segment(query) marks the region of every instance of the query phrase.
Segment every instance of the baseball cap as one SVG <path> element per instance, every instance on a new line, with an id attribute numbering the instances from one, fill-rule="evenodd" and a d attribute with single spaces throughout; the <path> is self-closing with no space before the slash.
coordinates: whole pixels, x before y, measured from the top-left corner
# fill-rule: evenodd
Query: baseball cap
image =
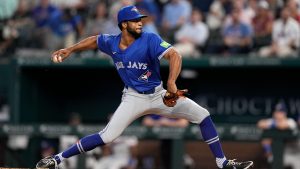
<path id="1" fill-rule="evenodd" d="M 274 111 L 282 112 L 287 113 L 287 108 L 285 104 L 286 103 L 280 102 L 275 105 L 275 110 Z"/>
<path id="2" fill-rule="evenodd" d="M 134 5 L 129 5 L 131 6 L 126 6 L 120 9 L 118 13 L 118 24 L 122 23 L 124 21 L 128 21 L 140 18 L 147 17 L 146 15 L 142 15 Z"/>
<path id="3" fill-rule="evenodd" d="M 262 8 L 263 9 L 269 9 L 269 5 L 267 1 L 263 0 L 260 0 L 258 3 L 258 7 Z"/>
<path id="4" fill-rule="evenodd" d="M 41 143 L 41 149 L 43 150 L 51 148 L 54 148 L 54 143 L 53 143 L 50 141 L 43 140 Z"/>

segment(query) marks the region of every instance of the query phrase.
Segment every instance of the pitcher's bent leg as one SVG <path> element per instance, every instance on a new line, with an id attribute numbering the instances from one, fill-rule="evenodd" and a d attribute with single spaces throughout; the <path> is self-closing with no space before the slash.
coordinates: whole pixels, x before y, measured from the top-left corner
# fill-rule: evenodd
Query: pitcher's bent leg
<path id="1" fill-rule="evenodd" d="M 100 133 L 102 140 L 103 138 L 104 143 L 109 143 L 116 139 L 132 121 L 141 116 L 141 114 L 145 111 L 146 107 L 143 107 L 144 103 L 138 103 L 138 99 L 134 101 L 128 102 L 122 102 L 116 111 L 113 115 L 110 121 L 107 125 Z"/>
<path id="2" fill-rule="evenodd" d="M 183 117 L 194 123 L 198 124 L 204 141 L 208 144 L 211 151 L 214 156 L 215 156 L 217 165 L 219 168 L 223 168 L 227 163 L 229 161 L 227 161 L 222 149 L 216 129 L 207 110 L 196 103 L 190 99 L 186 98 L 183 98 L 178 101 L 178 105 L 176 105 L 172 113 L 176 115 L 178 114 L 179 117 Z"/>
<path id="3" fill-rule="evenodd" d="M 204 119 L 210 115 L 208 111 L 204 108 L 199 105 L 192 100 L 188 98 L 180 98 L 177 102 L 176 106 L 174 108 L 171 113 L 173 115 L 177 117 L 184 118 L 193 123 L 197 124 L 201 123 Z"/>
<path id="4" fill-rule="evenodd" d="M 70 147 L 64 151 L 54 156 L 54 157 L 58 164 L 63 160 L 70 157 L 89 151 L 97 147 L 111 142 L 119 136 L 130 123 L 142 114 L 146 107 L 140 105 L 146 105 L 144 102 L 145 100 L 137 98 L 133 96 L 126 96 L 123 100 L 112 117 L 110 121 L 107 125 L 101 132 L 90 135 L 82 138 L 75 144 Z"/>

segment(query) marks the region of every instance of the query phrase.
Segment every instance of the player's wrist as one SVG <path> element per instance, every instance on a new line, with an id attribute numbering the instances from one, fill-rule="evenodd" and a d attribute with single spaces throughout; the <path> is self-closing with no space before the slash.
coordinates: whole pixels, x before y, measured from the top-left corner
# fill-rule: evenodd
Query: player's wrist
<path id="1" fill-rule="evenodd" d="M 177 87 L 175 81 L 168 81 L 167 84 L 167 89 L 169 92 L 176 93 L 177 89 Z"/>
<path id="2" fill-rule="evenodd" d="M 168 80 L 167 82 L 167 86 L 174 86 L 175 85 L 176 87 L 176 84 L 174 80 Z"/>
<path id="3" fill-rule="evenodd" d="M 70 53 L 70 54 L 77 51 L 76 50 L 74 47 L 69 47 L 65 49 Z"/>

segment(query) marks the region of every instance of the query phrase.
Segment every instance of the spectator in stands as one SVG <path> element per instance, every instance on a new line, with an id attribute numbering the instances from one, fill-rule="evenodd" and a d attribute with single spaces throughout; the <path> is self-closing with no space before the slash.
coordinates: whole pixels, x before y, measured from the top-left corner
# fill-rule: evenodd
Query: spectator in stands
<path id="1" fill-rule="evenodd" d="M 290 118 L 287 117 L 287 111 L 286 107 L 284 103 L 280 102 L 275 107 L 274 111 L 271 118 L 259 120 L 257 124 L 258 128 L 265 130 L 267 129 L 271 129 L 275 128 L 281 130 L 286 130 L 291 129 L 291 130 L 295 129 L 297 125 L 294 119 Z M 268 138 L 261 140 L 261 143 L 263 147 L 264 152 L 268 162 L 271 163 L 273 160 L 272 147 L 271 149 L 272 140 Z"/>
<path id="2" fill-rule="evenodd" d="M 102 151 L 100 155 L 99 150 L 97 147 L 96 151 L 92 151 L 93 155 L 93 157 L 88 159 L 86 166 L 90 169 L 136 169 L 138 165 L 137 152 L 138 138 L 135 136 L 120 136 L 110 144 L 100 148 Z M 111 114 L 107 117 L 110 118 L 112 114 Z"/>
<path id="3" fill-rule="evenodd" d="M 4 56 L 10 55 L 13 53 L 14 53 L 16 47 L 14 44 L 16 39 L 18 38 L 19 34 L 15 26 L 14 25 L 13 20 L 9 19 L 8 20 L 2 21 L 0 27 L 0 56 L 2 57 L 6 57 Z"/>
<path id="4" fill-rule="evenodd" d="M 268 3 L 271 10 L 272 12 L 273 10 L 273 14 L 274 13 L 278 12 L 278 9 L 280 9 L 284 7 L 284 0 L 266 0 Z"/>
<path id="5" fill-rule="evenodd" d="M 107 33 L 105 29 L 106 25 L 107 25 L 108 19 L 107 7 L 105 3 L 104 2 L 100 2 L 99 4 L 98 2 L 96 9 L 95 8 L 95 13 L 91 19 L 88 19 L 85 29 L 85 37 L 94 35 L 98 35 L 100 33 Z"/>
<path id="6" fill-rule="evenodd" d="M 288 0 L 286 4 L 286 6 L 289 10 L 291 14 L 291 17 L 295 19 L 299 24 L 300 22 L 300 2 L 295 0 Z"/>
<path id="7" fill-rule="evenodd" d="M 195 8 L 197 8 L 204 13 L 207 13 L 209 11 L 210 7 L 215 0 L 201 0 L 203 1 L 195 0 L 191 0 L 192 6 Z"/>
<path id="8" fill-rule="evenodd" d="M 120 33 L 120 30 L 117 25 L 117 18 L 116 13 L 112 12 L 113 11 L 108 11 L 109 6 L 105 3 L 101 1 L 101 2 L 95 4 L 96 7 L 93 9 L 94 11 L 91 18 L 88 18 L 85 27 L 85 32 L 83 38 L 89 36 L 94 35 L 98 35 L 99 33 L 112 34 L 116 34 Z M 98 56 L 102 58 L 107 58 L 107 55 L 102 52 L 98 50 L 93 50 L 95 51 L 85 51 L 81 53 L 81 57 L 94 57 L 95 53 L 99 53 L 95 56 Z"/>
<path id="9" fill-rule="evenodd" d="M 39 48 L 46 48 L 47 44 L 47 39 L 45 35 L 49 34 L 49 30 L 48 28 L 50 19 L 53 14 L 59 10 L 58 8 L 50 3 L 50 0 L 39 0 L 39 4 L 35 7 L 33 8 L 32 13 L 32 18 L 35 23 L 36 27 L 33 32 L 33 41 L 37 42 L 36 43 L 36 47 Z"/>
<path id="10" fill-rule="evenodd" d="M 225 27 L 231 24 L 232 24 L 233 20 L 232 13 L 237 10 L 239 11 L 239 18 L 240 22 L 249 25 L 251 25 L 253 17 L 255 16 L 256 1 L 254 0 L 244 1 L 246 0 L 236 0 L 232 2 L 233 4 L 232 9 L 229 15 L 228 14 L 223 23 L 223 27 Z"/>
<path id="11" fill-rule="evenodd" d="M 80 16 L 75 13 L 77 12 L 71 9 L 67 8 L 62 11 L 59 10 L 52 14 L 49 20 L 49 25 L 51 32 L 47 38 L 48 49 L 53 50 L 75 43 L 76 39 L 77 38 L 83 35 L 83 25 Z"/>
<path id="12" fill-rule="evenodd" d="M 272 37 L 272 44 L 269 46 L 263 47 L 260 49 L 259 54 L 261 57 L 265 57 L 276 56 L 280 57 L 297 56 L 297 49 L 299 48 L 300 44 L 300 27 L 298 22 L 292 18 L 289 9 L 285 7 L 285 8 L 282 9 L 281 13 L 281 17 L 275 22 L 273 26 Z"/>
<path id="13" fill-rule="evenodd" d="M 112 169 L 116 167 L 114 166 L 121 166 L 121 168 L 128 169 L 136 169 L 138 165 L 137 152 L 138 138 L 135 136 L 122 136 L 118 138 L 111 144 L 112 148 L 113 158 L 114 164 L 110 164 L 112 167 L 113 165 Z"/>
<path id="14" fill-rule="evenodd" d="M 42 140 L 41 145 L 41 157 L 44 158 L 49 156 L 56 152 L 55 149 L 55 144 L 52 140 L 48 139 L 46 140 Z"/>
<path id="15" fill-rule="evenodd" d="M 151 115 L 148 115 L 144 117 L 142 123 L 144 126 L 151 127 L 175 127 L 184 128 L 188 126 L 189 122 L 185 119 L 171 118 L 165 117 L 158 115 L 153 115 L 155 114 Z M 169 153 L 171 148 L 170 145 L 170 139 L 161 139 L 161 151 L 162 164 L 164 168 L 170 168 L 169 163 L 170 165 L 170 155 Z M 194 162 L 192 158 L 187 154 L 184 154 L 183 157 L 185 168 L 194 168 Z"/>
<path id="16" fill-rule="evenodd" d="M 298 139 L 293 141 L 289 143 L 288 144 L 285 150 L 284 163 L 286 166 L 290 166 L 294 169 L 296 169 L 300 168 L 300 140 L 298 137 Z M 298 129 L 300 126 L 300 112 L 298 112 L 298 120 L 297 118 L 298 125 Z"/>
<path id="17" fill-rule="evenodd" d="M 27 0 L 20 0 L 17 2 L 13 1 L 9 2 L 1 2 L 1 6 L 3 5 L 4 6 L 0 8 L 0 56 L 10 55 L 14 53 L 15 51 L 17 46 L 20 47 L 26 47 L 31 41 L 31 32 L 33 27 L 33 23 L 31 20 L 30 16 L 29 7 L 31 6 L 32 2 L 28 2 Z M 6 16 L 7 18 L 2 20 L 1 17 L 3 17 Z M 13 10 L 9 12 L 5 11 L 8 10 Z M 2 11 L 1 9 L 4 7 Z M 10 13 L 9 15 L 7 14 Z"/>
<path id="18" fill-rule="evenodd" d="M 112 17 L 117 14 L 117 13 L 122 7 L 130 5 L 134 5 L 135 4 L 135 0 L 122 0 L 114 1 L 112 0 L 112 3 L 109 9 L 109 16 Z"/>
<path id="19" fill-rule="evenodd" d="M 52 4 L 60 8 L 61 9 L 73 9 L 71 10 L 76 11 L 77 14 L 81 16 L 83 23 L 86 23 L 86 19 L 89 17 L 90 11 L 92 11 L 89 5 L 93 5 L 91 6 L 95 7 L 97 2 L 95 2 L 96 0 L 54 0 L 50 0 Z M 96 1 L 101 1 L 103 0 L 98 0 Z"/>
<path id="20" fill-rule="evenodd" d="M 228 0 L 216 0 L 218 1 L 214 1 L 212 5 L 211 4 L 209 12 L 207 15 L 207 19 L 206 21 L 208 26 L 211 31 L 217 30 L 218 31 L 222 26 L 223 21 L 227 13 L 227 8 L 231 8 L 232 4 L 232 2 Z"/>
<path id="21" fill-rule="evenodd" d="M 89 169 L 99 169 L 103 168 L 107 166 L 111 163 L 113 163 L 112 159 L 111 158 L 112 153 L 111 151 L 111 147 L 109 145 L 105 145 L 105 146 L 97 148 L 94 150 L 87 153 L 86 164 L 86 168 Z"/>
<path id="22" fill-rule="evenodd" d="M 120 32 L 120 30 L 117 25 L 117 15 L 115 12 L 115 14 L 109 17 L 105 27 L 104 32 L 108 33 L 109 34 L 119 34 Z"/>
<path id="23" fill-rule="evenodd" d="M 135 2 L 135 0 L 120 0 L 118 1 L 113 1 L 113 2 L 109 8 L 109 19 L 106 26 L 105 31 L 109 34 L 119 34 L 120 32 L 120 30 L 117 25 L 118 25 L 117 18 L 117 14 L 120 9 L 125 6 L 129 5 L 133 5 Z"/>
<path id="24" fill-rule="evenodd" d="M 135 6 L 139 9 L 139 10 L 144 9 L 146 12 L 147 10 L 148 16 L 151 16 L 151 19 L 154 21 L 155 25 L 160 25 L 161 19 L 161 14 L 158 6 L 156 2 L 154 1 L 156 0 L 136 0 Z"/>
<path id="25" fill-rule="evenodd" d="M 186 0 L 171 0 L 169 3 L 164 6 L 163 12 L 162 25 L 162 35 L 167 37 L 164 37 L 168 39 L 168 42 L 173 43 L 174 41 L 174 39 L 173 35 L 175 31 L 179 29 L 182 25 L 186 24 L 189 19 L 191 15 L 191 4 Z"/>
<path id="26" fill-rule="evenodd" d="M 241 21 L 247 24 L 251 24 L 252 23 L 252 19 L 254 18 L 256 10 L 257 5 L 257 1 L 255 0 L 238 0 L 234 1 L 234 6 L 232 7 L 237 8 L 241 10 L 241 14 L 240 19 Z"/>
<path id="27" fill-rule="evenodd" d="M 231 11 L 232 7 L 232 1 L 230 0 L 218 0 L 213 2 L 213 3 L 210 7 L 209 13 L 208 13 L 206 18 L 206 22 L 209 28 L 209 35 L 210 35 L 206 46 L 205 53 L 212 54 L 220 54 L 222 50 L 223 42 L 219 40 L 222 39 L 221 32 L 221 28 L 223 28 L 223 22 L 226 15 Z"/>
<path id="28" fill-rule="evenodd" d="M 159 33 L 154 21 L 154 17 L 156 16 L 151 15 L 149 11 L 145 8 L 139 8 L 139 11 L 143 14 L 147 16 L 148 17 L 143 18 L 142 22 L 143 24 L 143 31 L 154 33 L 158 35 Z"/>
<path id="29" fill-rule="evenodd" d="M 137 155 L 136 157 L 136 152 L 138 141 L 136 137 L 134 136 L 122 136 L 117 139 L 111 144 L 109 145 L 105 145 L 104 147 L 98 148 L 94 151 L 92 151 L 92 157 L 87 158 L 87 162 L 86 165 L 88 169 L 136 169 L 138 164 Z M 101 152 L 98 151 L 101 149 Z"/>
<path id="30" fill-rule="evenodd" d="M 59 149 L 62 150 L 68 147 L 78 140 L 78 136 L 74 135 L 61 135 L 59 138 Z M 79 113 L 75 112 L 71 112 L 69 116 L 68 123 L 70 126 L 75 127 L 81 124 L 82 124 L 81 119 L 81 117 Z M 67 161 L 63 161 L 61 165 L 62 165 L 62 168 L 67 169 L 76 169 L 78 158 L 79 157 L 75 157 Z"/>
<path id="31" fill-rule="evenodd" d="M 223 41 L 225 49 L 225 54 L 245 54 L 249 52 L 251 48 L 252 44 L 252 30 L 251 25 L 241 22 L 240 19 L 241 10 L 238 8 L 233 9 L 233 10 L 231 14 L 232 22 L 227 25 L 224 29 L 222 33 L 223 37 Z"/>
<path id="32" fill-rule="evenodd" d="M 31 18 L 31 11 L 30 7 L 34 4 L 33 3 L 27 0 L 19 0 L 18 8 L 13 16 L 13 24 L 14 26 L 17 30 L 19 35 L 16 41 L 16 44 L 14 44 L 20 48 L 25 48 L 34 47 L 36 46 L 36 42 L 33 40 L 32 31 L 33 30 L 35 26 L 34 23 Z"/>
<path id="33" fill-rule="evenodd" d="M 60 6 L 66 8 L 76 8 L 74 9 L 83 8 L 81 7 L 85 6 L 86 0 L 51 0 L 51 2 L 57 6 Z"/>
<path id="34" fill-rule="evenodd" d="M 175 34 L 175 38 L 177 43 L 174 45 L 180 54 L 184 57 L 192 57 L 196 58 L 200 56 L 201 50 L 204 49 L 207 40 L 209 36 L 209 31 L 207 26 L 203 21 L 203 16 L 201 12 L 197 9 L 193 9 L 190 21 L 186 24 L 183 25 Z"/>
<path id="35" fill-rule="evenodd" d="M 269 5 L 267 1 L 263 0 L 262 0 L 258 2 L 257 10 L 256 11 L 256 15 L 253 19 L 252 22 L 254 33 L 254 48 L 257 49 L 262 47 L 263 46 L 270 45 L 271 41 L 272 30 L 273 22 L 273 15 L 269 8 Z"/>
<path id="36" fill-rule="evenodd" d="M 33 19 L 35 22 L 37 27 L 39 27 L 39 28 L 47 26 L 47 25 L 52 14 L 58 10 L 59 9 L 51 4 L 50 4 L 49 0 L 40 0 L 40 2 L 32 11 L 32 15 Z"/>

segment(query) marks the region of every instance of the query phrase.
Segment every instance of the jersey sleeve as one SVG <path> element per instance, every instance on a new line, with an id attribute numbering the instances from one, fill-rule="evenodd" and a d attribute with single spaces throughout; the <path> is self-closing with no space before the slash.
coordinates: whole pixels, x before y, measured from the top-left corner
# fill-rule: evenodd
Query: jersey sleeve
<path id="1" fill-rule="evenodd" d="M 149 47 L 151 57 L 156 58 L 158 58 L 160 60 L 168 50 L 172 47 L 169 43 L 165 41 L 158 35 L 154 34 L 150 34 L 150 40 L 149 45 L 150 49 Z"/>
<path id="2" fill-rule="evenodd" d="M 101 34 L 97 36 L 97 45 L 99 50 L 109 55 L 111 55 L 111 49 L 109 39 L 110 41 L 110 35 L 106 34 Z"/>

